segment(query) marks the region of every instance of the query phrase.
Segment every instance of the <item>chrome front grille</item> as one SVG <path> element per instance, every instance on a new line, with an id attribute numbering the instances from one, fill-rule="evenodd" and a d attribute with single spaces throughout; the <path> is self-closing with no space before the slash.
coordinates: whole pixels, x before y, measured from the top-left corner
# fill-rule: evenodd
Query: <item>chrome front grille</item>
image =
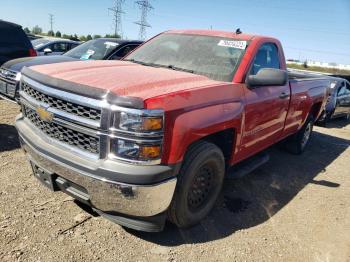
<path id="1" fill-rule="evenodd" d="M 99 154 L 100 150 L 99 151 L 100 144 L 99 137 L 95 137 L 69 128 L 52 122 L 46 122 L 40 119 L 40 118 L 36 111 L 24 105 L 24 113 L 27 118 L 38 128 L 43 132 L 50 137 L 66 144 L 77 148 L 84 151 L 94 154 Z"/>
<path id="2" fill-rule="evenodd" d="M 64 112 L 80 117 L 94 121 L 100 122 L 101 118 L 101 110 L 86 106 L 81 105 L 63 100 L 43 93 L 35 89 L 25 82 L 23 82 L 21 87 L 24 92 L 31 97 L 37 101 L 44 103 L 51 107 Z"/>
<path id="3" fill-rule="evenodd" d="M 2 68 L 0 68 L 0 79 L 6 81 L 6 82 L 14 85 L 16 84 L 16 80 L 17 72 L 12 71 L 8 69 Z"/>

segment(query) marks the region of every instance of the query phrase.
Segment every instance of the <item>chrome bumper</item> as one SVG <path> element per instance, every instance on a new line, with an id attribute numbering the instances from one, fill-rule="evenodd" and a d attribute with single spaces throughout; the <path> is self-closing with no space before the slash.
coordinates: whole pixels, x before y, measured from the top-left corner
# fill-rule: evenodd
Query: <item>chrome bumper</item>
<path id="1" fill-rule="evenodd" d="M 136 185 L 118 182 L 99 176 L 98 172 L 99 168 L 92 168 L 91 166 L 98 166 L 102 165 L 111 166 L 111 163 L 103 163 L 105 160 L 96 160 L 95 163 L 89 163 L 90 171 L 78 168 L 86 163 L 86 159 L 81 159 L 74 153 L 65 151 L 52 143 L 52 141 L 46 141 L 46 137 L 41 135 L 40 131 L 33 129 L 21 115 L 16 118 L 16 127 L 19 133 L 22 146 L 30 161 L 39 167 L 70 181 L 86 189 L 91 206 L 105 213 L 115 212 L 127 215 L 141 217 L 149 217 L 157 215 L 165 211 L 170 205 L 175 189 L 177 181 L 176 176 L 163 182 L 149 185 Z M 120 163 L 124 169 L 126 164 Z M 69 164 L 69 161 L 74 161 L 74 164 Z M 128 165 L 132 169 L 137 167 Z"/>

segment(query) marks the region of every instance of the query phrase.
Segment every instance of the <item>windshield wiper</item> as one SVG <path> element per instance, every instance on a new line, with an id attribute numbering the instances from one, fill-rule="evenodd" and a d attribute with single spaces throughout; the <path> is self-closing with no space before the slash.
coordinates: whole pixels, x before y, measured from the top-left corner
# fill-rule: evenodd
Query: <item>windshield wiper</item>
<path id="1" fill-rule="evenodd" d="M 187 69 L 174 66 L 175 65 L 170 65 L 166 66 L 163 66 L 173 70 L 186 72 L 190 73 L 194 73 L 194 70 Z"/>
<path id="2" fill-rule="evenodd" d="M 133 59 L 126 59 L 123 61 L 129 61 L 135 63 L 140 64 L 145 66 L 158 67 L 166 68 L 178 71 L 181 71 L 190 73 L 194 73 L 194 71 L 189 69 L 186 69 L 174 66 L 175 65 L 165 65 L 153 63 L 149 63 L 140 61 Z"/>
<path id="3" fill-rule="evenodd" d="M 124 61 L 127 61 L 143 65 L 147 66 L 151 66 L 152 64 L 140 61 L 133 59 L 124 59 Z"/>

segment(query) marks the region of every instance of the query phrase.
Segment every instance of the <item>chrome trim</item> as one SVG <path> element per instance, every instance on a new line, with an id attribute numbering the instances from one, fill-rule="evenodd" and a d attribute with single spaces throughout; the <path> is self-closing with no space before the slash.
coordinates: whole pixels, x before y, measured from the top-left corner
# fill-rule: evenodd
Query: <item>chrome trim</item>
<path id="1" fill-rule="evenodd" d="M 65 100 L 66 101 L 89 107 L 91 107 L 97 109 L 101 109 L 101 107 L 105 107 L 108 106 L 107 102 L 102 100 L 98 100 L 70 93 L 57 89 L 52 88 L 48 86 L 42 84 L 29 78 L 24 75 L 22 75 L 21 83 L 23 81 L 27 83 L 34 89 L 50 96 L 60 99 L 64 98 Z"/>
<path id="2" fill-rule="evenodd" d="M 81 123 L 81 124 L 89 127 L 98 128 L 101 124 L 97 121 L 90 120 L 82 117 L 77 116 L 73 114 L 67 113 L 58 109 L 51 107 L 46 103 L 38 101 L 30 96 L 25 92 L 21 90 L 20 93 L 21 98 L 21 102 L 25 101 L 26 100 L 32 104 L 30 105 L 37 107 L 41 106 L 42 107 L 47 108 L 47 110 L 55 115 L 59 116 L 64 119 L 70 121 L 68 120 L 72 120 L 77 123 Z"/>
<path id="3" fill-rule="evenodd" d="M 108 158 L 112 160 L 117 160 L 126 163 L 137 165 L 143 165 L 148 166 L 153 165 L 157 165 L 161 164 L 161 159 L 152 160 L 144 161 L 129 159 L 124 158 L 116 156 L 115 154 L 111 153 L 108 156 Z"/>
<path id="4" fill-rule="evenodd" d="M 150 217 L 161 213 L 167 210 L 171 202 L 177 183 L 177 179 L 173 178 L 162 182 L 150 185 L 136 185 L 121 183 L 103 178 L 92 172 L 87 173 L 81 170 L 69 166 L 43 154 L 34 148 L 22 137 L 23 147 L 27 153 L 28 159 L 40 167 L 48 171 L 56 174 L 85 188 L 88 193 L 91 205 L 100 210 L 106 212 L 116 212 L 127 215 L 142 217 Z"/>
<path id="5" fill-rule="evenodd" d="M 52 122 L 54 123 L 65 127 L 84 134 L 98 138 L 98 133 L 90 129 L 82 127 L 73 123 L 58 118 L 54 115 L 53 121 Z M 27 101 L 23 99 L 21 99 L 21 103 L 26 106 L 30 108 L 35 111 L 37 108 L 37 107 L 29 103 L 27 103 Z M 51 113 L 52 113 L 48 107 L 47 111 Z"/>
<path id="6" fill-rule="evenodd" d="M 56 145 L 62 148 L 67 149 L 72 152 L 83 156 L 89 159 L 97 160 L 99 159 L 99 155 L 97 154 L 90 153 L 82 150 L 76 147 L 70 146 L 69 145 L 51 137 L 47 135 L 33 124 L 29 119 L 25 119 L 24 121 L 30 126 L 36 130 L 40 133 L 43 134 L 42 139 L 48 143 L 51 144 Z"/>
<path id="7" fill-rule="evenodd" d="M 164 110 L 160 109 L 138 109 L 126 108 L 110 104 L 105 100 L 98 100 L 56 89 L 40 83 L 27 77 L 22 74 L 20 89 L 23 82 L 27 83 L 31 88 L 49 96 L 79 105 L 85 106 L 96 109 L 101 110 L 101 117 L 99 121 L 90 120 L 52 107 L 45 103 L 35 99 L 22 90 L 20 90 L 20 98 L 21 102 L 35 110 L 39 106 L 46 108 L 48 112 L 53 113 L 54 117 L 53 122 L 71 129 L 91 136 L 98 137 L 100 142 L 100 150 L 99 155 L 100 159 L 111 159 L 138 165 L 157 165 L 161 163 L 161 159 L 146 161 L 138 161 L 130 159 L 125 159 L 115 156 L 111 151 L 111 139 L 117 138 L 132 141 L 141 144 L 163 144 L 163 131 L 151 132 L 136 132 L 119 129 L 113 126 L 114 119 L 117 112 L 124 112 L 145 117 L 163 117 L 163 128 L 165 124 Z M 85 155 L 88 153 L 67 144 L 65 147 Z M 60 144 L 65 144 L 59 141 Z"/>

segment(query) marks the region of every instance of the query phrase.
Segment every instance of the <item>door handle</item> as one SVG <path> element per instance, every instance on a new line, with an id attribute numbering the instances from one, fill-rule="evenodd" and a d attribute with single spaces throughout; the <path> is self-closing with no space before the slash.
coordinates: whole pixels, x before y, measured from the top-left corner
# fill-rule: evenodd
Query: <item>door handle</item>
<path id="1" fill-rule="evenodd" d="M 282 92 L 279 97 L 280 99 L 284 99 L 289 97 L 289 94 L 284 92 Z"/>

